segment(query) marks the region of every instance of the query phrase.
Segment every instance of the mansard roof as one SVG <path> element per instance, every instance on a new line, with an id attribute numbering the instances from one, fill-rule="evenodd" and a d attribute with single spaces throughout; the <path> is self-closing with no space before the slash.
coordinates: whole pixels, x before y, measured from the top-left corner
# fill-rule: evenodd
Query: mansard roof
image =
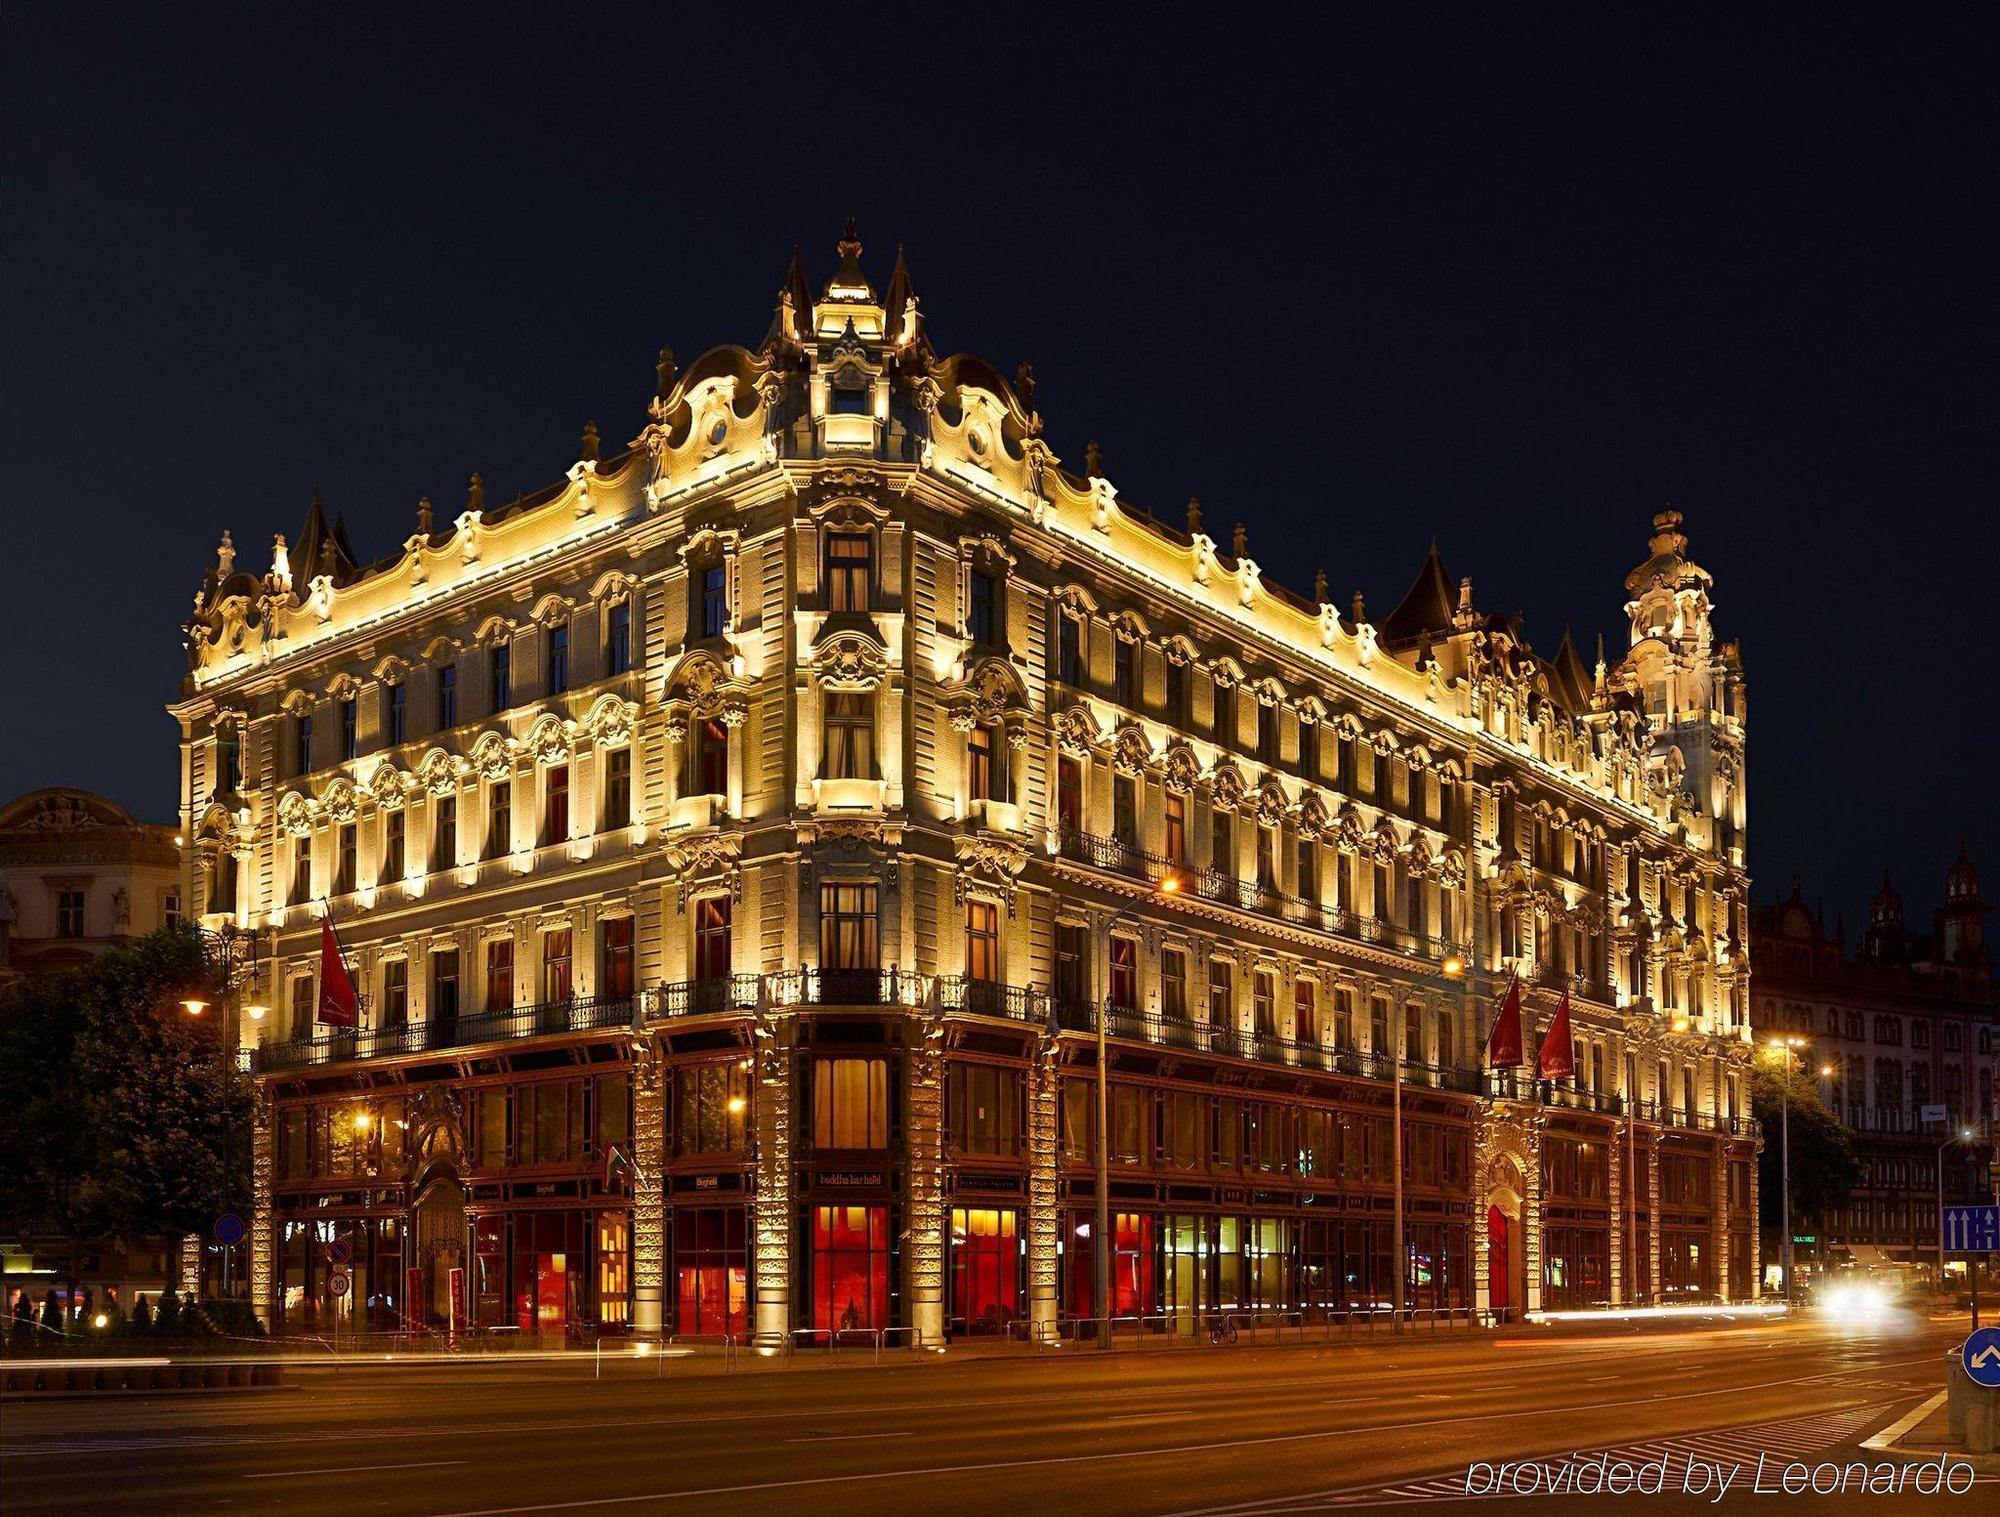
<path id="1" fill-rule="evenodd" d="M 1417 575 L 1402 599 L 1377 628 L 1378 639 L 1385 646 L 1393 648 L 1405 643 L 1417 643 L 1426 633 L 1447 633 L 1452 629 L 1455 594 L 1452 581 L 1442 563 L 1434 541 Z"/>
<path id="2" fill-rule="evenodd" d="M 1576 649 L 1569 629 L 1565 628 L 1562 641 L 1554 657 L 1546 662 L 1552 692 L 1558 701 L 1573 712 L 1586 712 L 1590 709 L 1593 686 L 1593 677 Z"/>

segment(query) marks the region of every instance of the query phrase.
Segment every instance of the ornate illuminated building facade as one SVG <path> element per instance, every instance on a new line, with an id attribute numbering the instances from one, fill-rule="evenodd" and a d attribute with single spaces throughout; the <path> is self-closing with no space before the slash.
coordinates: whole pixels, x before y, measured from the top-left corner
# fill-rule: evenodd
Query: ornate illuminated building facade
<path id="1" fill-rule="evenodd" d="M 1885 874 L 1858 951 L 1850 954 L 1844 922 L 1828 933 L 1821 912 L 1807 904 L 1796 880 L 1789 897 L 1753 912 L 1753 945 L 1760 973 L 1753 1014 L 1759 1039 L 1798 1038 L 1824 1104 L 1852 1131 L 1862 1181 L 1835 1215 L 1810 1219 L 1812 1247 L 1824 1262 L 1937 1264 L 1939 1182 L 1945 1205 L 1992 1201 L 2000 1004 L 1977 869 L 1961 845 L 1927 935 L 1905 926 L 1903 899 Z"/>
<path id="2" fill-rule="evenodd" d="M 68 969 L 122 942 L 180 920 L 184 882 L 178 832 L 172 825 L 142 822 L 119 804 L 92 792 L 52 786 L 0 804 L 0 985 L 13 978 Z"/>
<path id="3" fill-rule="evenodd" d="M 1710 628 L 1710 583 L 1669 511 L 1627 584 L 1628 649 L 1614 661 L 1540 656 L 1432 558 L 1387 617 L 1267 579 L 1240 528 L 1218 543 L 1191 503 L 1184 531 L 1122 501 L 1093 446 L 1067 467 L 1045 440 L 1031 376 L 936 352 L 901 258 L 879 295 L 851 233 L 816 299 L 795 257 L 761 345 L 716 347 L 682 372 L 664 352 L 647 423 L 627 449 L 601 455 L 594 426 L 559 482 L 511 502 L 420 509 L 404 544 L 364 566 L 320 505 L 259 573 L 239 568 L 227 539 L 191 618 L 182 724 L 191 889 L 202 920 L 276 932 L 260 1080 L 253 1266 L 258 1300 L 285 1329 L 337 1313 L 434 1324 L 758 1334 L 888 1328 L 898 1342 L 1051 1324 L 1090 1313 L 1097 1016 L 1107 1018 L 1114 1310 L 1180 1332 L 1211 1311 L 1372 1309 L 1392 1299 L 1394 1204 L 1403 1199 L 1409 1305 L 1497 1312 L 1754 1294 L 1742 670 Z M 1572 994 L 1579 1076 L 1552 1085 L 1481 1070 L 1491 1006 L 1518 973 L 1535 1030 Z M 328 901 L 367 1002 L 359 1032 L 314 1028 L 320 902 Z M 326 1293 L 340 1258 L 353 1294 Z"/>

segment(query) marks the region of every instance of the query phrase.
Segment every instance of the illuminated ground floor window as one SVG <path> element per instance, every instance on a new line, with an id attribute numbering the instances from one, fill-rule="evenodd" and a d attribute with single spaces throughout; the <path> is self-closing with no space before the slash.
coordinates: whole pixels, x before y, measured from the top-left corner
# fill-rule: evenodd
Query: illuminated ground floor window
<path id="1" fill-rule="evenodd" d="M 674 1240 L 676 1295 L 676 1330 L 683 1334 L 707 1336 L 740 1335 L 748 1330 L 748 1219 L 744 1207 L 683 1208 L 674 1213 Z"/>
<path id="2" fill-rule="evenodd" d="M 1021 1315 L 1022 1297 L 1019 1213 L 1011 1209 L 954 1208 L 951 1214 L 951 1295 L 949 1309 L 956 1328 L 969 1333 L 1001 1333 Z"/>
<path id="3" fill-rule="evenodd" d="M 1545 1226 L 1542 1253 L 1543 1273 L 1542 1307 L 1547 1310 L 1576 1310 L 1608 1305 L 1611 1297 L 1609 1262 L 1610 1227 L 1605 1224 L 1580 1223 Z"/>
<path id="4" fill-rule="evenodd" d="M 830 1332 L 890 1327 L 890 1279 L 889 1212 L 885 1206 L 814 1206 L 812 1233 L 812 1326 Z"/>

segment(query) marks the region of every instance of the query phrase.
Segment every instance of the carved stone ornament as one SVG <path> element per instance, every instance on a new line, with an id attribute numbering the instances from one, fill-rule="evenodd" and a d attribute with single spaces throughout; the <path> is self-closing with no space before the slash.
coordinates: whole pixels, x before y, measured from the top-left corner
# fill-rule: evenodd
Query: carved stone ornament
<path id="1" fill-rule="evenodd" d="M 476 772 L 487 781 L 497 781 L 511 776 L 513 771 L 513 759 L 507 740 L 496 732 L 487 732 L 478 739 L 471 752 L 470 760 Z"/>
<path id="2" fill-rule="evenodd" d="M 879 642 L 857 631 L 847 630 L 822 639 L 812 652 L 812 667 L 816 680 L 827 689 L 850 692 L 872 691 L 879 687 L 889 669 L 888 651 Z"/>
<path id="3" fill-rule="evenodd" d="M 1062 751 L 1071 757 L 1088 758 L 1098 740 L 1098 732 L 1092 719 L 1084 708 L 1077 706 L 1062 713 L 1057 722 L 1057 738 Z"/>
<path id="4" fill-rule="evenodd" d="M 321 808 L 335 823 L 342 824 L 353 821 L 358 812 L 358 795 L 353 785 L 344 779 L 338 779 L 329 785 L 321 800 Z"/>
<path id="5" fill-rule="evenodd" d="M 1017 881 L 1028 861 L 1027 848 L 1018 844 L 990 838 L 961 836 L 955 840 L 958 864 L 954 886 L 955 903 L 963 906 L 970 886 L 978 884 L 997 890 L 1004 900 L 1010 918 L 1015 914 Z"/>
<path id="6" fill-rule="evenodd" d="M 1260 824 L 1273 827 L 1280 826 L 1285 819 L 1290 809 L 1282 789 L 1275 781 L 1268 781 L 1259 788 L 1257 795 L 1257 818 Z"/>
<path id="7" fill-rule="evenodd" d="M 442 749 L 434 748 L 425 753 L 416 770 L 416 778 L 430 794 L 438 796 L 450 795 L 457 789 L 458 763 Z"/>
<path id="8" fill-rule="evenodd" d="M 308 835 L 312 825 L 312 807 L 306 797 L 296 791 L 289 791 L 280 799 L 277 809 L 279 825 L 294 837 Z"/>
<path id="9" fill-rule="evenodd" d="M 738 862 L 741 846 L 741 835 L 736 833 L 706 832 L 690 836 L 679 837 L 669 841 L 663 852 L 667 866 L 678 874 L 678 909 L 684 914 L 694 887 L 726 882 L 732 901 L 741 901 L 741 872 Z"/>
<path id="10" fill-rule="evenodd" d="M 1166 789 L 1181 795 L 1190 794 L 1199 782 L 1201 775 L 1200 764 L 1190 745 L 1183 741 L 1176 741 L 1168 748 L 1163 765 L 1163 783 Z"/>
<path id="11" fill-rule="evenodd" d="M 1151 747 L 1142 730 L 1135 724 L 1128 724 L 1119 731 L 1114 747 L 1113 762 L 1118 772 L 1132 776 L 1141 775 L 1152 761 Z"/>
<path id="12" fill-rule="evenodd" d="M 1214 801 L 1218 807 L 1233 810 L 1241 804 L 1246 793 L 1245 783 L 1240 772 L 1230 763 L 1224 761 L 1218 764 L 1211 777 Z"/>
<path id="13" fill-rule="evenodd" d="M 568 762 L 572 753 L 571 738 L 562 720 L 552 715 L 544 715 L 531 727 L 524 745 L 538 765 L 554 765 Z"/>
<path id="14" fill-rule="evenodd" d="M 400 809 L 405 802 L 409 780 L 391 764 L 385 763 L 377 767 L 369 782 L 369 792 L 377 805 L 385 809 Z"/>

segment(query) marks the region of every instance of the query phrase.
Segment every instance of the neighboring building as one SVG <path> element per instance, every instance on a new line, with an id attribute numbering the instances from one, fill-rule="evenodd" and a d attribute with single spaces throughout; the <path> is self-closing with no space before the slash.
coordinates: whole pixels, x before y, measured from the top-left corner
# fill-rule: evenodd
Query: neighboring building
<path id="1" fill-rule="evenodd" d="M 1215 1308 L 1365 1309 L 1392 1297 L 1393 1073 L 1404 1071 L 1407 1279 L 1413 1305 L 1501 1311 L 1755 1293 L 1741 666 L 1709 630 L 1708 584 L 1669 511 L 1628 583 L 1629 653 L 1592 671 L 1568 644 L 1546 661 L 1431 559 L 1387 618 L 1266 580 L 1239 527 L 1229 548 L 1122 503 L 1096 455 L 1065 469 L 1044 440 L 1031 377 L 933 351 L 901 258 L 878 298 L 851 233 L 817 301 L 795 258 L 761 346 L 714 348 L 682 374 L 664 352 L 649 422 L 627 451 L 600 458 L 595 427 L 559 483 L 502 506 L 471 498 L 365 568 L 319 502 L 261 575 L 239 570 L 227 536 L 193 617 L 181 721 L 191 890 L 204 922 L 277 929 L 272 1039 L 255 1052 L 262 1098 L 252 1265 L 259 1300 L 288 1328 L 333 1312 L 546 1331 L 627 1323 L 690 1333 L 896 1328 L 898 1342 L 1089 1313 L 1096 1007 L 1110 1007 L 1115 1309 L 1184 1332 Z M 1571 986 L 1581 1078 L 1560 1090 L 1481 1075 L 1486 1022 L 1515 970 L 1537 1029 Z M 314 1028 L 321 900 L 328 899 L 369 1004 L 358 1034 Z M 329 1244 L 352 1254 L 353 1295 L 328 1301 Z"/>
<path id="2" fill-rule="evenodd" d="M 175 827 L 141 822 L 117 803 L 85 790 L 56 787 L 34 791 L 0 806 L 0 985 L 74 967 L 118 944 L 180 920 L 184 867 Z M 46 1288 L 65 1289 L 70 1269 L 99 1303 L 113 1298 L 129 1309 L 140 1293 L 154 1294 L 165 1285 L 168 1251 L 153 1242 L 132 1247 L 93 1240 L 71 1261 L 68 1242 L 35 1219 L 16 1215 L 5 1194 L 0 1194 L 0 1297 L 9 1313 L 23 1288 L 37 1303 Z"/>
<path id="3" fill-rule="evenodd" d="M 1755 910 L 1752 949 L 1759 971 L 1755 1013 L 1759 1038 L 1798 1036 L 1810 1040 L 1803 1056 L 1818 1077 L 1821 1099 L 1853 1130 L 1864 1173 L 1861 1185 L 1836 1216 L 1814 1219 L 1820 1254 L 1828 1262 L 1937 1264 L 1940 1154 L 1945 1204 L 1993 1200 L 1993 1142 L 1996 1129 L 1995 1044 L 2000 1038 L 2000 1013 L 1977 870 L 1961 845 L 1928 935 L 1913 934 L 1905 925 L 1902 899 L 1885 874 L 1859 953 L 1849 958 L 1844 926 L 1828 935 L 1821 913 L 1808 907 L 1795 880 L 1790 898 Z M 1925 1121 L 1925 1109 L 1940 1107 L 1946 1119 Z"/>
<path id="4" fill-rule="evenodd" d="M 0 985 L 13 978 L 69 968 L 120 943 L 180 919 L 184 866 L 176 827 L 142 822 L 117 803 L 85 790 L 55 787 L 35 791 L 0 806 Z"/>

